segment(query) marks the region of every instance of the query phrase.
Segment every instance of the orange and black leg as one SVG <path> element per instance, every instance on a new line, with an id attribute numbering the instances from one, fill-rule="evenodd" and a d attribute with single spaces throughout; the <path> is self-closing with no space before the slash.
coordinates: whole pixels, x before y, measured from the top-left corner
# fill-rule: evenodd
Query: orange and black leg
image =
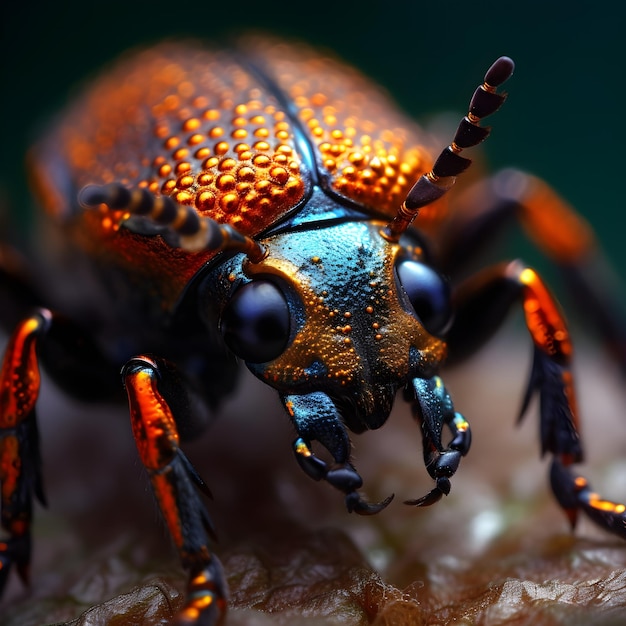
<path id="1" fill-rule="evenodd" d="M 0 494 L 1 526 L 8 536 L 0 540 L 0 594 L 14 565 L 23 583 L 28 584 L 31 547 L 31 530 L 33 498 L 37 498 L 42 505 L 46 503 L 42 483 L 38 433 L 35 408 L 40 386 L 40 374 L 37 354 L 40 342 L 50 326 L 52 317 L 49 311 L 39 308 L 29 317 L 21 322 L 10 337 L 0 373 Z"/>
<path id="2" fill-rule="evenodd" d="M 208 489 L 179 447 L 179 436 L 176 420 L 185 419 L 185 412 L 193 402 L 192 392 L 181 383 L 180 376 L 172 365 L 163 360 L 139 355 L 131 360 L 123 367 L 122 374 L 128 397 L 133 432 L 141 460 L 147 471 L 161 511 L 184 568 L 189 572 L 189 579 L 186 604 L 177 616 L 175 624 L 201 626 L 217 624 L 225 615 L 227 591 L 221 565 L 209 548 L 214 532 L 199 491 L 210 497 Z"/>
<path id="3" fill-rule="evenodd" d="M 461 276 L 485 251 L 493 248 L 493 240 L 508 227 L 516 223 L 521 225 L 529 238 L 560 270 L 565 284 L 575 301 L 578 310 L 582 311 L 593 328 L 603 339 L 607 349 L 626 374 L 626 301 L 621 297 L 623 286 L 608 263 L 597 243 L 591 226 L 548 185 L 536 177 L 515 169 L 507 169 L 470 187 L 456 199 L 453 213 L 442 234 L 441 264 L 444 272 L 453 276 Z"/>
<path id="4" fill-rule="evenodd" d="M 526 324 L 534 345 L 534 359 L 530 378 L 520 415 L 523 416 L 533 395 L 539 393 L 541 452 L 552 454 L 551 486 L 558 501 L 564 509 L 572 525 L 576 522 L 577 513 L 581 510 L 606 530 L 626 538 L 626 509 L 624 505 L 603 499 L 592 491 L 585 480 L 572 472 L 571 465 L 583 461 L 583 452 L 579 434 L 574 382 L 571 369 L 572 346 L 566 322 L 558 304 L 536 272 L 517 261 L 487 269 L 460 285 L 455 295 L 457 316 L 448 336 L 451 359 L 464 357 L 479 347 L 496 329 L 514 304 L 521 302 L 525 314 Z"/>
<path id="5" fill-rule="evenodd" d="M 14 564 L 19 576 L 27 584 L 31 545 L 30 531 L 34 498 L 45 505 L 39 448 L 39 440 L 36 416 L 36 406 L 40 385 L 40 366 L 49 363 L 54 365 L 48 371 L 59 385 L 76 396 L 93 400 L 105 397 L 109 399 L 114 398 L 113 381 L 119 394 L 119 377 L 86 334 L 69 320 L 61 317 L 44 308 L 35 308 L 32 313 L 16 324 L 6 348 L 0 376 L 0 498 L 1 524 L 8 537 L 0 540 L 0 594 Z"/>

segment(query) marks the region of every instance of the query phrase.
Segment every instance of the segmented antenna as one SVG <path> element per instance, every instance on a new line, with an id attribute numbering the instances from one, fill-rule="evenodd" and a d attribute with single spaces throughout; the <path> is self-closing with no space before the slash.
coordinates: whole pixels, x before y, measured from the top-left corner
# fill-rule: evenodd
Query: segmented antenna
<path id="1" fill-rule="evenodd" d="M 79 195 L 79 203 L 86 208 L 94 208 L 102 204 L 113 210 L 126 211 L 131 214 L 148 218 L 156 224 L 167 227 L 170 231 L 178 235 L 178 246 L 187 252 L 232 250 L 245 253 L 251 262 L 260 262 L 266 255 L 266 249 L 253 239 L 240 233 L 229 225 L 221 224 L 210 218 L 199 215 L 193 207 L 179 204 L 167 195 L 156 195 L 144 188 L 129 189 L 118 182 L 104 185 L 89 185 L 82 189 Z"/>
<path id="2" fill-rule="evenodd" d="M 407 229 L 422 207 L 434 202 L 452 188 L 458 175 L 467 169 L 471 163 L 471 159 L 460 156 L 462 150 L 479 144 L 489 135 L 491 128 L 479 126 L 480 120 L 496 112 L 504 102 L 507 96 L 505 93 L 497 93 L 495 89 L 509 79 L 514 70 L 514 63 L 509 57 L 503 56 L 495 61 L 485 74 L 484 83 L 476 89 L 470 102 L 468 114 L 461 120 L 452 143 L 442 151 L 430 172 L 421 176 L 409 192 L 393 220 L 382 229 L 381 234 L 389 241 L 396 242 Z"/>

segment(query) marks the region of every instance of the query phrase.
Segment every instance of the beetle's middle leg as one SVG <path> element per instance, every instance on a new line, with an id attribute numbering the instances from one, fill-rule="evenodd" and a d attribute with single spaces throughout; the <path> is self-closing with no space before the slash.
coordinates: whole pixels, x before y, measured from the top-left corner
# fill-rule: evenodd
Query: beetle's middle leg
<path id="1" fill-rule="evenodd" d="M 457 197 L 450 217 L 440 234 L 439 267 L 446 274 L 461 278 L 486 249 L 491 249 L 493 240 L 509 225 L 519 223 L 531 241 L 558 267 L 565 285 L 585 318 L 602 338 L 608 351 L 626 374 L 626 303 L 621 297 L 624 287 L 602 253 L 590 224 L 580 215 L 543 180 L 516 169 L 505 169 L 474 184 Z"/>
<path id="2" fill-rule="evenodd" d="M 592 491 L 585 480 L 571 471 L 571 466 L 583 460 L 583 452 L 578 429 L 578 419 L 573 377 L 571 369 L 572 346 L 566 322 L 558 304 L 536 272 L 517 260 L 489 268 L 468 279 L 458 287 L 454 297 L 456 318 L 448 334 L 449 353 L 452 360 L 466 356 L 483 344 L 496 330 L 512 306 L 520 302 L 523 306 L 527 328 L 534 344 L 534 358 L 531 374 L 520 414 L 520 419 L 524 414 L 534 393 L 538 391 L 540 402 L 540 433 L 542 454 L 552 454 L 551 485 L 557 499 L 574 526 L 578 511 L 582 510 L 605 529 L 626 538 L 626 506 L 605 500 Z"/>
<path id="3" fill-rule="evenodd" d="M 208 546 L 214 538 L 213 528 L 198 490 L 210 497 L 207 487 L 179 447 L 179 429 L 176 422 L 186 417 L 186 413 L 195 402 L 190 388 L 181 383 L 181 378 L 174 366 L 164 360 L 146 356 L 139 356 L 130 360 L 123 368 L 122 375 L 128 398 L 133 432 L 141 460 L 148 473 L 158 504 L 184 568 L 189 572 L 189 579 L 186 604 L 177 616 L 178 624 L 214 625 L 225 615 L 227 593 L 224 575 L 219 561 Z"/>

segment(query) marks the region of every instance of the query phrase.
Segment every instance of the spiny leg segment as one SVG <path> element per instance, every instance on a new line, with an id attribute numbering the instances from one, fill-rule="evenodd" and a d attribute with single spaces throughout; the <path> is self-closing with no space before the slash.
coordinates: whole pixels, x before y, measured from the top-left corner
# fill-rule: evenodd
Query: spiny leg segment
<path id="1" fill-rule="evenodd" d="M 171 368 L 165 363 L 147 356 L 139 356 L 130 360 L 123 368 L 122 375 L 128 397 L 133 432 L 141 460 L 148 473 L 159 507 L 180 557 L 183 566 L 189 573 L 186 604 L 177 616 L 175 623 L 180 626 L 214 624 L 222 619 L 226 611 L 227 594 L 224 574 L 220 563 L 209 547 L 210 541 L 215 539 L 214 530 L 198 491 L 210 497 L 209 490 L 179 447 L 179 437 L 175 419 L 168 401 L 161 392 L 161 381 L 170 374 Z"/>
<path id="2" fill-rule="evenodd" d="M 14 563 L 23 582 L 28 585 L 31 547 L 32 502 L 35 496 L 41 504 L 46 505 L 41 474 L 41 463 L 35 407 L 39 393 L 40 383 L 38 344 L 49 328 L 52 317 L 47 309 L 39 309 L 19 324 L 11 336 L 5 354 L 0 375 L 0 504 L 2 528 L 9 534 L 8 538 L 0 541 L 0 593 L 4 587 Z"/>
<path id="3" fill-rule="evenodd" d="M 542 454 L 552 454 L 551 484 L 555 497 L 564 509 L 572 525 L 576 523 L 578 511 L 582 510 L 604 529 L 626 538 L 626 517 L 624 505 L 603 499 L 592 491 L 585 479 L 572 472 L 572 465 L 583 461 L 583 451 L 578 428 L 578 417 L 572 369 L 573 347 L 565 319 L 557 302 L 536 272 L 517 260 L 489 268 L 471 277 L 459 286 L 455 296 L 456 319 L 448 335 L 451 358 L 468 355 L 494 333 L 512 306 L 521 301 L 524 310 L 526 325 L 534 345 L 533 364 L 519 419 L 524 415 L 534 394 L 538 392 L 540 403 L 540 442 Z"/>

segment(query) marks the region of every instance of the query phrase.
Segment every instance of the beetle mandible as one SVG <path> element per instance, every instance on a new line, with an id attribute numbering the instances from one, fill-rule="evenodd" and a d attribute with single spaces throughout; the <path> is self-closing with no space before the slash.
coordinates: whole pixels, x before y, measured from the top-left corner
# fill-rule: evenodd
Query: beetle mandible
<path id="1" fill-rule="evenodd" d="M 176 618 L 178 624 L 216 624 L 225 615 L 227 590 L 219 562 L 211 550 L 212 527 L 199 493 L 208 489 L 179 447 L 179 438 L 202 429 L 207 413 L 235 385 L 236 357 L 277 392 L 297 434 L 292 449 L 301 468 L 314 479 L 326 481 L 344 495 L 348 511 L 366 515 L 379 513 L 393 497 L 372 504 L 361 494 L 362 480 L 352 461 L 348 433 L 380 428 L 387 419 L 397 391 L 403 389 L 423 438 L 424 461 L 435 487 L 408 505 L 429 506 L 450 492 L 451 480 L 471 445 L 470 425 L 455 408 L 439 374 L 443 362 L 469 356 L 491 336 L 512 305 L 522 303 L 535 357 L 522 414 L 536 391 L 541 399 L 541 450 L 551 455 L 550 481 L 554 494 L 573 524 L 580 509 L 607 530 L 626 537 L 624 506 L 601 498 L 570 467 L 582 459 L 571 368 L 572 344 L 561 308 L 536 272 L 518 261 L 492 266 L 456 284 L 454 278 L 505 218 L 522 218 L 541 249 L 570 275 L 595 312 L 611 310 L 611 295 L 595 287 L 590 258 L 594 240 L 586 224 L 542 182 L 527 174 L 508 169 L 482 181 L 447 205 L 447 193 L 471 161 L 460 153 L 482 142 L 490 131 L 479 122 L 496 111 L 506 98 L 498 89 L 513 73 L 513 61 L 502 56 L 489 68 L 451 142 L 432 163 L 433 145 L 426 133 L 398 111 L 385 94 L 347 66 L 305 47 L 252 36 L 231 49 L 209 50 L 196 41 L 166 43 L 128 55 L 88 87 L 33 150 L 28 161 L 50 241 L 61 241 L 60 251 L 49 245 L 32 288 L 19 290 L 22 308 L 36 302 L 40 307 L 14 324 L 0 375 L 0 466 L 2 525 L 8 536 L 0 546 L 0 589 L 13 568 L 26 581 L 30 557 L 33 498 L 44 502 L 35 416 L 41 362 L 59 387 L 92 400 L 107 396 L 118 384 L 120 367 L 140 457 L 189 580 L 186 603 Z M 622 335 L 621 320 L 600 324 L 609 343 Z M 326 450 L 332 463 L 315 454 L 313 441 Z M 58 294 L 61 280 L 74 285 Z"/>

